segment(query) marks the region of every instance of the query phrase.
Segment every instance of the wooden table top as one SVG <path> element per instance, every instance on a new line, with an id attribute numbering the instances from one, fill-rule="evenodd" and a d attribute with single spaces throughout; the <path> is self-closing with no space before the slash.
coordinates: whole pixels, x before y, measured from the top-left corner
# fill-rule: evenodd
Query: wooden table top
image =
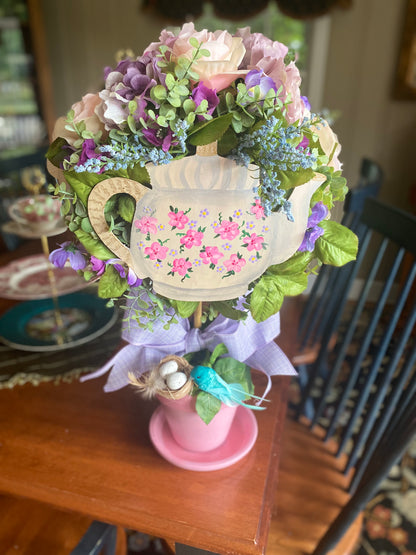
<path id="1" fill-rule="evenodd" d="M 289 377 L 274 377 L 267 410 L 256 413 L 259 429 L 258 438 L 252 451 L 243 459 L 227 469 L 208 472 L 195 472 L 177 468 L 159 456 L 151 444 L 148 431 L 149 420 L 156 403 L 143 401 L 130 387 L 110 394 L 102 392 L 106 377 L 81 383 L 28 385 L 0 391 L 0 492 L 41 501 L 100 520 L 222 554 L 257 554 L 265 551 L 277 476 L 280 440 L 286 409 L 286 399 Z M 293 328 L 283 314 L 282 320 L 284 332 L 277 341 L 289 356 L 293 347 Z M 260 373 L 254 379 L 261 386 L 266 382 Z"/>

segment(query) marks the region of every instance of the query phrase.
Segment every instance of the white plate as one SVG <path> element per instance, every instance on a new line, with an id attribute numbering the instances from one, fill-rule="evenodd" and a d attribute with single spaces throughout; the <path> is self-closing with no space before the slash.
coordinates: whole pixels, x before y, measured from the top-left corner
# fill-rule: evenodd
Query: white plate
<path id="1" fill-rule="evenodd" d="M 67 227 L 61 218 L 52 229 L 49 229 L 43 233 L 41 231 L 35 231 L 29 226 L 25 226 L 18 223 L 14 221 L 9 221 L 2 225 L 2 232 L 13 234 L 25 238 L 38 238 L 43 235 L 49 237 L 61 234 L 67 231 Z"/>

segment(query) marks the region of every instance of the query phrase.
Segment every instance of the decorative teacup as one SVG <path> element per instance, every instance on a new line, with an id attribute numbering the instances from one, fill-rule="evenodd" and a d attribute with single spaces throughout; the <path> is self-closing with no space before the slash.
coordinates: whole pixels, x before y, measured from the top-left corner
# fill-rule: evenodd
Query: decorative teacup
<path id="1" fill-rule="evenodd" d="M 262 274 L 269 266 L 283 262 L 295 253 L 303 239 L 306 228 L 311 197 L 315 191 L 326 179 L 319 173 L 309 182 L 294 189 L 290 197 L 294 221 L 289 221 L 286 215 L 278 212 L 266 217 L 255 192 L 258 185 L 258 166 L 241 167 L 231 160 L 215 155 L 202 155 L 196 154 L 161 166 L 148 165 L 152 190 L 132 180 L 121 178 L 111 178 L 95 185 L 89 196 L 88 210 L 91 223 L 103 242 L 141 278 L 151 277 L 156 293 L 178 300 L 213 301 L 235 298 L 246 293 L 250 283 Z M 130 249 L 121 243 L 108 229 L 104 216 L 104 205 L 113 194 L 129 193 L 137 202 L 130 240 Z"/>
<path id="2" fill-rule="evenodd" d="M 36 233 L 44 233 L 49 231 L 55 227 L 61 218 L 60 207 L 61 209 L 61 203 L 59 199 L 54 198 L 49 195 L 37 195 L 21 197 L 11 204 L 8 210 L 10 217 L 20 225 L 24 227 L 29 228 Z"/>

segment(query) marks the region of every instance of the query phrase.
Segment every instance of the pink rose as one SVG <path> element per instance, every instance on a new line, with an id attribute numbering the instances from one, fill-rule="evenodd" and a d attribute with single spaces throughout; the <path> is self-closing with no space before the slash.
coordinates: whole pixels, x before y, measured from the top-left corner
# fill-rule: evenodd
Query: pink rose
<path id="1" fill-rule="evenodd" d="M 172 57 L 175 61 L 180 57 L 192 59 L 194 49 L 189 42 L 190 37 L 196 38 L 203 48 L 210 52 L 210 56 L 202 57 L 192 64 L 192 70 L 196 72 L 199 76 L 199 80 L 203 82 L 206 87 L 219 91 L 227 87 L 238 77 L 244 76 L 247 72 L 246 70 L 237 70 L 245 54 L 245 50 L 241 37 L 234 37 L 226 31 L 209 32 L 205 29 L 200 32 L 196 31 L 192 22 L 184 24 L 173 45 L 172 53 Z"/>
<path id="2" fill-rule="evenodd" d="M 232 254 L 230 258 L 228 260 L 224 261 L 224 264 L 228 272 L 229 271 L 240 272 L 243 267 L 245 266 L 246 262 L 246 261 L 243 257 L 239 258 L 236 254 Z"/>
<path id="3" fill-rule="evenodd" d="M 145 48 L 143 55 L 153 52 L 158 51 L 160 46 L 167 45 L 171 49 L 177 38 L 170 30 L 163 29 L 160 34 L 159 41 L 151 43 L 148 47 Z"/>
<path id="4" fill-rule="evenodd" d="M 192 265 L 189 261 L 184 258 L 178 258 L 173 260 L 172 270 L 172 274 L 173 273 L 177 272 L 180 276 L 185 276 Z"/>
<path id="5" fill-rule="evenodd" d="M 185 215 L 183 211 L 179 211 L 177 212 L 169 212 L 168 215 L 170 219 L 168 224 L 175 228 L 179 229 L 183 229 L 190 219 Z"/>
<path id="6" fill-rule="evenodd" d="M 242 28 L 237 31 L 236 35 L 241 37 L 246 50 L 246 54 L 243 60 L 244 67 L 246 67 L 250 70 L 255 69 L 259 69 L 263 70 L 265 74 L 273 79 L 277 89 L 282 87 L 282 91 L 279 96 L 282 101 L 287 101 L 287 122 L 292 123 L 298 120 L 302 120 L 304 116 L 305 106 L 301 98 L 300 87 L 301 79 L 299 71 L 294 62 L 290 62 L 286 67 L 284 60 L 288 52 L 288 48 L 280 42 L 271 40 L 260 33 L 250 33 L 248 28 Z"/>
<path id="7" fill-rule="evenodd" d="M 98 94 L 93 94 L 89 93 L 82 97 L 82 100 L 72 105 L 71 110 L 74 110 L 74 123 L 84 122 L 86 126 L 86 130 L 95 135 L 100 132 L 104 133 L 105 131 L 103 122 L 98 117 L 97 112 L 102 102 L 102 101 Z M 61 117 L 56 121 L 52 136 L 52 141 L 59 137 L 66 139 L 69 144 L 72 145 L 80 138 L 77 133 L 64 129 L 67 124 L 66 117 Z"/>
<path id="8" fill-rule="evenodd" d="M 145 234 L 150 233 L 156 233 L 157 231 L 156 225 L 157 223 L 157 219 L 152 217 L 145 217 L 147 216 L 143 217 L 139 220 L 135 220 L 133 225 L 143 233 Z"/>
<path id="9" fill-rule="evenodd" d="M 146 247 L 144 250 L 145 254 L 149 256 L 150 260 L 161 260 L 165 259 L 168 251 L 168 247 L 166 247 L 157 242 L 153 242 L 150 247 Z"/>
<path id="10" fill-rule="evenodd" d="M 189 249 L 193 247 L 194 246 L 200 246 L 202 242 L 203 236 L 203 232 L 196 231 L 189 229 L 191 230 L 188 230 L 185 236 L 181 237 L 180 242 L 181 244 L 185 245 L 185 247 Z"/>
<path id="11" fill-rule="evenodd" d="M 215 230 L 221 237 L 223 239 L 233 240 L 239 233 L 239 227 L 237 223 L 227 220 L 222 222 L 221 223 Z"/>
<path id="12" fill-rule="evenodd" d="M 267 37 L 260 33 L 250 33 L 250 27 L 246 27 L 238 29 L 235 35 L 242 38 L 246 52 L 242 62 L 242 66 L 247 67 L 258 64 L 256 63 L 263 58 L 266 51 L 271 48 L 270 52 L 272 52 L 274 57 L 284 59 L 288 52 L 288 47 L 285 45 L 277 41 L 273 41 Z"/>
<path id="13" fill-rule="evenodd" d="M 336 172 L 342 169 L 342 164 L 338 157 L 341 150 L 341 146 L 337 136 L 332 130 L 327 122 L 324 120 L 316 127 L 311 127 L 312 131 L 317 134 L 320 144 L 325 154 L 329 157 L 332 155 L 332 157 L 329 161 L 328 166 L 333 167 Z"/>
<path id="14" fill-rule="evenodd" d="M 216 265 L 218 263 L 219 259 L 223 257 L 225 255 L 219 251 L 218 247 L 214 246 L 214 247 L 207 246 L 203 252 L 200 252 L 200 259 L 201 257 L 203 263 L 206 264 L 212 264 Z"/>
<path id="15" fill-rule="evenodd" d="M 247 250 L 250 251 L 254 250 L 258 251 L 262 249 L 263 247 L 264 238 L 260 236 L 259 235 L 258 237 L 256 233 L 252 233 L 250 237 L 245 239 L 245 243 L 244 246 L 246 246 Z"/>

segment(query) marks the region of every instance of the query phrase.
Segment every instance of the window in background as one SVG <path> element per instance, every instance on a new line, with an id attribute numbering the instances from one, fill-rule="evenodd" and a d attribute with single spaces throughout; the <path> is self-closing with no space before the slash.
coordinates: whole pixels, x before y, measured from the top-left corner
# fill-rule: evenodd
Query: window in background
<path id="1" fill-rule="evenodd" d="M 40 113 L 36 88 L 35 69 L 30 44 L 30 38 L 26 5 L 24 1 L 15 0 L 2 2 L 0 9 L 0 151 L 4 154 L 9 154 L 12 150 L 14 155 L 32 149 L 44 142 L 46 137 L 44 125 Z"/>
<path id="2" fill-rule="evenodd" d="M 266 9 L 250 19 L 234 21 L 220 18 L 215 15 L 213 7 L 210 3 L 204 3 L 204 14 L 195 20 L 195 27 L 199 30 L 206 28 L 211 31 L 218 29 L 226 29 L 232 34 L 239 28 L 249 26 L 252 32 L 260 32 L 272 39 L 283 43 L 296 52 L 297 58 L 296 64 L 300 71 L 302 78 L 302 94 L 308 96 L 315 112 L 322 110 L 322 100 L 330 27 L 330 16 L 306 20 L 294 19 L 280 12 L 275 2 L 270 2 Z"/>

